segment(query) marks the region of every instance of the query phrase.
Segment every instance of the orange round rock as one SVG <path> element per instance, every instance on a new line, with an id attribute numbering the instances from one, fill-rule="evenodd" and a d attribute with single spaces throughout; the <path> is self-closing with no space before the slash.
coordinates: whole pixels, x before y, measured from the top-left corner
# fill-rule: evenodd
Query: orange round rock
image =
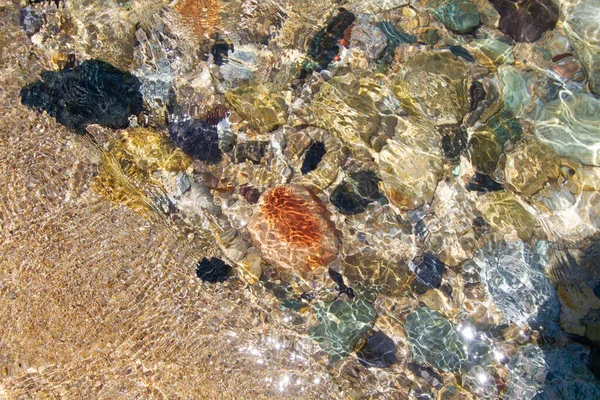
<path id="1" fill-rule="evenodd" d="M 321 266 L 325 266 L 336 257 L 338 250 L 338 238 L 336 230 L 330 219 L 330 214 L 318 198 L 307 188 L 296 185 L 285 185 L 276 187 L 264 193 L 260 198 L 255 212 L 252 217 L 248 227 L 255 245 L 260 248 L 263 258 L 270 262 L 282 267 L 306 272 L 310 272 Z"/>

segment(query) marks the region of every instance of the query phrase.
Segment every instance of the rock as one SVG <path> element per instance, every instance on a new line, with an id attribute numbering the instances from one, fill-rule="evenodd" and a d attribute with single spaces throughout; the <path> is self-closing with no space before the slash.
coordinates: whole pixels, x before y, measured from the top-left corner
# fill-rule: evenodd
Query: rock
<path id="1" fill-rule="evenodd" d="M 315 304 L 314 309 L 318 321 L 318 325 L 311 327 L 308 331 L 309 336 L 320 345 L 321 348 L 331 356 L 331 360 L 334 362 L 351 354 L 357 344 L 366 334 L 368 330 L 372 328 L 377 314 L 372 305 L 363 299 L 351 302 L 339 301 L 328 303 L 319 302 Z"/>
<path id="2" fill-rule="evenodd" d="M 175 115 L 170 118 L 168 126 L 169 133 L 171 138 L 177 147 L 181 148 L 185 153 L 191 157 L 211 164 L 218 163 L 221 159 L 221 152 L 219 148 L 218 134 L 217 129 L 213 127 L 205 121 L 194 119 L 186 115 Z"/>
<path id="3" fill-rule="evenodd" d="M 491 3 L 487 0 L 473 0 L 473 2 L 476 6 L 478 10 L 481 22 L 488 27 L 497 29 L 499 26 L 500 18 L 499 14 Z"/>
<path id="4" fill-rule="evenodd" d="M 325 146 L 323 142 L 317 142 L 312 143 L 312 144 L 306 153 L 301 169 L 301 173 L 304 175 L 316 169 L 326 152 Z"/>
<path id="5" fill-rule="evenodd" d="M 517 145 L 511 152 L 507 154 L 504 173 L 506 181 L 514 191 L 524 194 L 528 196 L 532 196 L 541 190 L 548 181 L 556 179 L 560 176 L 560 161 L 555 153 L 547 148 L 532 137 L 528 137 L 522 142 Z"/>
<path id="6" fill-rule="evenodd" d="M 559 155 L 568 157 L 580 163 L 595 166 L 600 166 L 600 117 L 600 101 L 591 95 L 583 93 L 568 93 L 564 91 L 560 93 L 559 98 L 543 106 L 538 113 L 535 124 L 535 136 L 543 143 L 551 148 Z"/>
<path id="7" fill-rule="evenodd" d="M 479 207 L 485 221 L 500 232 L 506 233 L 515 232 L 521 240 L 527 240 L 532 236 L 535 223 L 535 218 L 522 206 L 511 192 L 505 191 L 488 192 L 486 195 L 479 198 L 480 203 Z"/>
<path id="8" fill-rule="evenodd" d="M 477 172 L 466 185 L 466 189 L 470 191 L 484 192 L 488 192 L 497 191 L 503 190 L 503 186 L 491 178 L 487 175 Z"/>
<path id="9" fill-rule="evenodd" d="M 578 57 L 585 67 L 587 74 L 591 91 L 600 96 L 600 36 L 597 29 L 600 24 L 600 4 L 595 0 L 584 0 L 576 3 L 574 7 L 565 9 L 566 17 L 563 26 L 565 32 L 571 41 Z"/>
<path id="10" fill-rule="evenodd" d="M 227 56 L 230 51 L 234 52 L 234 46 L 226 41 L 222 39 L 218 39 L 213 44 L 210 50 L 211 55 L 213 56 L 213 60 L 214 64 L 221 66 L 228 61 Z"/>
<path id="11" fill-rule="evenodd" d="M 380 28 L 372 24 L 366 18 L 359 18 L 352 28 L 350 43 L 351 43 L 352 47 L 356 47 L 363 50 L 371 60 L 376 60 L 380 58 L 384 51 L 387 45 L 387 38 Z"/>
<path id="12" fill-rule="evenodd" d="M 271 84 L 258 84 L 252 85 L 244 83 L 237 88 L 226 92 L 225 96 L 230 105 L 241 117 L 247 121 L 257 130 L 262 133 L 268 133 L 285 124 L 287 120 L 287 112 L 286 103 L 284 99 L 280 94 L 279 88 Z"/>
<path id="13" fill-rule="evenodd" d="M 427 219 L 427 228 L 429 232 L 428 240 L 429 248 L 436 253 L 443 263 L 450 266 L 457 266 L 463 261 L 471 258 L 477 248 L 477 242 L 471 221 L 476 217 L 476 210 L 473 201 L 469 198 L 469 194 L 457 183 L 447 182 L 443 180 L 438 184 L 431 208 L 431 217 Z"/>
<path id="14" fill-rule="evenodd" d="M 20 25 L 28 36 L 30 37 L 39 32 L 43 24 L 43 16 L 36 10 L 29 5 L 21 9 L 20 13 L 19 22 Z"/>
<path id="15" fill-rule="evenodd" d="M 587 317 L 590 314 L 596 314 L 600 307 L 600 300 L 594 293 L 591 287 L 587 283 L 575 285 L 559 285 L 557 289 L 558 298 L 561 304 L 560 324 L 566 333 L 582 336 L 586 336 L 593 341 L 600 342 L 600 338 L 595 335 L 589 335 L 587 331 L 593 332 L 595 326 L 597 334 L 598 325 L 597 318 L 592 319 Z M 568 274 L 570 270 L 565 268 L 564 274 Z"/>
<path id="16" fill-rule="evenodd" d="M 97 60 L 86 60 L 78 67 L 58 72 L 46 71 L 42 72 L 39 79 L 23 87 L 20 93 L 22 104 L 41 112 L 45 111 L 63 125 L 80 134 L 85 133 L 85 129 L 88 124 L 97 124 L 115 129 L 129 127 L 129 116 L 139 114 L 143 109 L 143 100 L 140 90 L 140 82 L 135 76 L 120 70 L 105 62 Z"/>
<path id="17" fill-rule="evenodd" d="M 514 67 L 505 65 L 499 68 L 499 74 L 502 90 L 502 96 L 504 100 L 505 110 L 519 116 L 525 111 L 532 101 L 532 94 L 529 88 L 532 78 L 529 74 L 522 73 Z"/>
<path id="18" fill-rule="evenodd" d="M 471 161 L 476 170 L 486 174 L 492 174 L 496 169 L 498 161 L 502 153 L 502 150 L 493 132 L 488 129 L 484 129 L 476 132 L 472 135 L 469 144 Z"/>
<path id="19" fill-rule="evenodd" d="M 229 265 L 225 264 L 222 260 L 213 257 L 209 259 L 204 258 L 197 264 L 196 271 L 196 275 L 203 281 L 211 283 L 215 283 L 222 282 L 226 281 L 232 269 Z"/>
<path id="20" fill-rule="evenodd" d="M 416 282 L 415 292 L 418 294 L 422 294 L 429 289 L 435 288 L 439 288 L 441 284 L 443 275 L 446 270 L 444 263 L 439 260 L 435 255 L 430 252 L 426 252 L 418 263 L 412 262 L 409 265 L 415 274 L 416 276 Z"/>
<path id="21" fill-rule="evenodd" d="M 511 373 L 507 382 L 507 390 L 504 398 L 512 400 L 521 399 L 529 400 L 534 399 L 574 398 L 589 399 L 600 397 L 600 383 L 589 369 L 590 358 L 588 349 L 578 344 L 569 344 L 562 348 L 546 346 L 542 347 L 533 344 L 529 344 L 520 348 L 516 354 L 512 356 L 508 366 Z"/>
<path id="22" fill-rule="evenodd" d="M 502 241 L 497 243 L 488 242 L 475 256 L 474 260 L 480 270 L 480 278 L 487 294 L 508 320 L 522 327 L 530 326 L 535 329 L 541 329 L 545 332 L 550 334 L 559 330 L 557 322 L 560 308 L 555 289 L 544 273 L 543 267 L 536 261 L 533 251 L 521 241 L 509 242 Z"/>
<path id="23" fill-rule="evenodd" d="M 476 61 L 466 48 L 465 50 L 465 48 L 458 46 L 454 46 L 450 45 L 448 47 L 452 54 L 462 58 L 466 61 L 471 63 L 475 63 Z"/>
<path id="24" fill-rule="evenodd" d="M 328 82 L 323 83 L 320 89 L 308 107 L 310 111 L 316 118 L 316 125 L 333 133 L 346 144 L 353 146 L 359 145 L 371 147 L 371 140 L 376 134 L 380 125 L 380 116 L 373 100 L 361 87 L 359 80 L 352 73 L 341 76 L 336 76 Z"/>
<path id="25" fill-rule="evenodd" d="M 466 131 L 462 125 L 455 125 L 453 126 L 441 127 L 440 132 L 442 135 L 442 147 L 443 153 L 446 159 L 453 164 L 458 164 L 460 160 L 460 155 L 465 151 L 467 144 L 467 138 L 468 136 Z"/>
<path id="26" fill-rule="evenodd" d="M 389 140 L 379 154 L 379 170 L 378 174 L 382 181 L 380 185 L 384 194 L 392 204 L 401 209 L 414 209 L 426 202 L 431 202 L 438 182 L 442 175 L 442 157 L 439 144 L 435 133 L 415 126 L 405 132 L 402 137 L 396 140 Z"/>
<path id="27" fill-rule="evenodd" d="M 477 7 L 470 0 L 430 0 L 426 8 L 434 15 L 436 19 L 449 29 L 461 33 L 467 33 L 469 32 L 479 25 L 480 21 Z"/>
<path id="28" fill-rule="evenodd" d="M 99 59 L 110 63 L 122 69 L 126 70 L 133 59 L 133 51 L 135 43 L 136 20 L 133 14 L 120 6 L 116 0 L 91 0 L 78 2 L 65 2 L 65 10 L 70 19 L 75 31 L 72 35 L 75 48 L 84 55 L 79 59 Z"/>
<path id="29" fill-rule="evenodd" d="M 367 368 L 387 368 L 396 362 L 396 347 L 393 340 L 380 331 L 375 331 L 372 335 L 368 336 L 364 345 L 357 354 L 357 357 L 360 363 Z"/>
<path id="30" fill-rule="evenodd" d="M 493 5 L 501 16 L 499 24 L 500 31 L 519 42 L 534 42 L 541 38 L 543 33 L 554 28 L 558 20 L 559 9 L 556 3 L 551 0 L 520 0 L 516 1 L 506 0 L 489 0 Z"/>
<path id="31" fill-rule="evenodd" d="M 409 59 L 401 68 L 398 74 L 394 76 L 392 90 L 397 98 L 401 101 L 404 108 L 413 115 L 422 116 L 436 125 L 453 125 L 461 122 L 468 109 L 466 71 L 462 62 L 455 60 L 450 52 L 422 52 Z"/>
<path id="32" fill-rule="evenodd" d="M 386 198 L 379 192 L 378 185 L 381 180 L 377 176 L 374 171 L 363 170 L 351 174 L 344 179 L 344 181 L 334 189 L 330 196 L 331 203 L 344 215 L 353 215 L 361 213 L 366 210 L 367 205 L 375 201 L 384 202 Z"/>
<path id="33" fill-rule="evenodd" d="M 426 307 L 418 307 L 408 315 L 404 326 L 407 338 L 411 348 L 411 352 L 415 361 L 420 364 L 428 364 L 440 371 L 447 372 L 457 372 L 462 370 L 468 365 L 468 361 L 465 346 L 454 325 L 444 318 L 441 314 Z"/>
<path id="34" fill-rule="evenodd" d="M 509 142 L 513 144 L 517 142 L 521 137 L 522 133 L 522 128 L 519 122 L 510 111 L 504 109 L 499 113 L 490 118 L 486 124 L 488 128 L 492 130 L 501 149 L 504 150 L 506 143 Z"/>
<path id="35" fill-rule="evenodd" d="M 319 71 L 326 68 L 332 62 L 339 52 L 338 41 L 344 38 L 346 29 L 349 28 L 355 19 L 355 15 L 342 8 L 337 15 L 328 22 L 327 26 L 321 29 L 312 40 L 309 53 L 314 64 L 310 70 L 314 70 Z"/>
<path id="36" fill-rule="evenodd" d="M 259 164 L 261 160 L 269 150 L 270 141 L 264 141 L 250 140 L 252 141 L 247 141 L 237 144 L 234 151 L 234 158 L 236 163 L 242 163 L 248 160 L 255 164 Z"/>
<path id="37" fill-rule="evenodd" d="M 483 65 L 491 71 L 496 71 L 498 66 L 505 64 L 513 64 L 515 61 L 512 46 L 503 41 L 495 39 L 476 39 L 469 42 L 469 47 L 473 49 L 472 51 L 475 58 L 479 64 Z"/>
<path id="38" fill-rule="evenodd" d="M 338 238 L 335 228 L 329 219 L 329 214 L 324 206 L 309 189 L 294 185 L 278 186 L 262 194 L 250 221 L 248 228 L 254 243 L 261 251 L 264 259 L 278 266 L 301 272 L 309 272 L 326 265 L 336 258 L 338 249 Z"/>
<path id="39" fill-rule="evenodd" d="M 227 52 L 220 67 L 221 74 L 226 82 L 232 87 L 238 86 L 243 82 L 251 79 L 255 70 L 257 69 L 257 64 L 259 56 L 255 48 L 246 44 L 245 46 L 239 46 L 235 52 L 232 46 Z"/>

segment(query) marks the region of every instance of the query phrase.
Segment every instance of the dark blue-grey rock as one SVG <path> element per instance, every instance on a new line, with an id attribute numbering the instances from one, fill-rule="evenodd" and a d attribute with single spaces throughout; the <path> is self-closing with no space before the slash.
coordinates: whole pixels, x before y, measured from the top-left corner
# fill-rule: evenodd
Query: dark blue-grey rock
<path id="1" fill-rule="evenodd" d="M 321 160 L 326 152 L 325 146 L 323 142 L 319 142 L 317 141 L 312 144 L 306 153 L 301 169 L 301 173 L 304 175 L 316 169 Z"/>
<path id="2" fill-rule="evenodd" d="M 41 112 L 45 111 L 63 125 L 80 134 L 85 133 L 85 129 L 88 124 L 97 124 L 115 129 L 128 127 L 129 123 L 128 117 L 143 112 L 143 99 L 140 90 L 140 81 L 132 74 L 122 71 L 108 63 L 98 60 L 88 60 L 73 69 L 66 69 L 60 72 L 48 71 L 41 72 L 39 79 L 23 87 L 20 93 L 22 104 Z"/>
<path id="3" fill-rule="evenodd" d="M 446 269 L 444 263 L 438 258 L 430 252 L 426 252 L 421 259 L 419 263 L 414 266 L 414 271 L 416 275 L 416 286 L 415 291 L 418 293 L 423 293 L 429 289 L 434 288 L 439 288 L 441 284 L 443 275 Z"/>
<path id="4" fill-rule="evenodd" d="M 390 366 L 396 362 L 396 346 L 391 338 L 379 331 L 375 331 L 371 336 L 367 337 L 364 345 L 357 354 L 358 359 L 361 364 L 366 367 L 385 368 Z"/>
<path id="5" fill-rule="evenodd" d="M 168 130 L 171 138 L 177 147 L 181 148 L 184 152 L 191 157 L 211 164 L 218 163 L 221 159 L 221 151 L 219 148 L 219 141 L 217 128 L 210 125 L 208 122 L 192 118 L 186 115 L 172 115 L 169 121 Z"/>

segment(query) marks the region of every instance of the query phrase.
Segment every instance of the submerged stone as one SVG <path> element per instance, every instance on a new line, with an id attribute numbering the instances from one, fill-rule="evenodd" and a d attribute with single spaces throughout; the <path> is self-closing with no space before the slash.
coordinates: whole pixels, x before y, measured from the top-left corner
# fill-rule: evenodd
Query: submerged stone
<path id="1" fill-rule="evenodd" d="M 504 101 L 505 109 L 518 115 L 523 112 L 532 101 L 532 96 L 529 90 L 531 75 L 523 73 L 519 70 L 511 66 L 504 66 L 499 69 L 499 76 L 502 87 L 502 94 Z"/>
<path id="2" fill-rule="evenodd" d="M 543 326 L 544 331 L 548 333 L 558 328 L 558 319 L 560 308 L 555 288 L 545 274 L 543 266 L 538 263 L 534 253 L 527 245 L 520 241 L 510 242 L 501 241 L 497 243 L 488 243 L 477 254 L 474 259 L 480 270 L 480 279 L 486 291 L 494 303 L 503 313 L 508 320 L 522 327 L 529 326 L 535 329 L 539 329 Z"/>
<path id="3" fill-rule="evenodd" d="M 418 363 L 423 364 L 428 364 L 440 371 L 449 372 L 457 372 L 462 370 L 468 365 L 468 361 L 464 343 L 460 337 L 454 325 L 437 312 L 426 307 L 418 307 L 408 316 L 404 327 L 414 360 Z"/>
<path id="4" fill-rule="evenodd" d="M 338 41 L 345 37 L 345 30 L 354 22 L 355 18 L 354 14 L 342 8 L 339 13 L 328 22 L 327 26 L 318 32 L 311 43 L 309 53 L 315 65 L 315 70 L 319 71 L 326 68 L 332 62 L 339 52 Z"/>
<path id="5" fill-rule="evenodd" d="M 235 111 L 258 131 L 263 133 L 267 133 L 285 124 L 287 120 L 287 109 L 285 99 L 280 95 L 281 90 L 277 85 L 269 84 L 257 84 L 253 85 L 245 83 L 237 88 L 226 92 L 225 97 Z"/>
<path id="6" fill-rule="evenodd" d="M 553 0 L 490 0 L 500 15 L 499 30 L 519 42 L 534 42 L 541 38 L 543 33 L 554 28 L 558 20 L 559 7 Z"/>
<path id="7" fill-rule="evenodd" d="M 448 46 L 449 50 L 455 55 L 462 58 L 467 61 L 471 63 L 475 63 L 475 60 L 471 54 L 465 48 L 458 46 Z"/>
<path id="8" fill-rule="evenodd" d="M 460 156 L 466 148 L 467 144 L 467 132 L 462 125 L 454 125 L 456 126 L 441 127 L 442 141 L 442 149 L 446 159 L 453 164 L 457 164 L 460 160 Z"/>
<path id="9" fill-rule="evenodd" d="M 215 64 L 220 66 L 227 62 L 227 56 L 230 51 L 234 52 L 234 46 L 224 40 L 219 39 L 211 46 L 210 52 L 213 57 L 213 61 Z"/>
<path id="10" fill-rule="evenodd" d="M 489 119 L 486 126 L 491 129 L 495 135 L 501 149 L 504 149 L 506 142 L 516 143 L 521 138 L 522 128 L 519 122 L 511 112 L 507 110 L 503 110 Z"/>
<path id="11" fill-rule="evenodd" d="M 366 334 L 369 329 L 371 329 L 377 316 L 377 313 L 371 304 L 364 299 L 360 299 L 352 302 L 338 301 L 327 303 L 319 302 L 315 305 L 314 310 L 318 321 L 318 325 L 311 327 L 308 331 L 309 336 L 318 343 L 323 350 L 329 354 L 334 362 L 351 354 L 357 344 Z"/>
<path id="12" fill-rule="evenodd" d="M 382 201 L 386 198 L 379 191 L 378 185 L 380 180 L 375 172 L 371 171 L 359 171 L 348 175 L 340 185 L 335 188 L 330 197 L 332 203 L 342 214 L 349 215 L 353 215 L 361 213 L 366 210 L 367 205 L 375 201 Z"/>
<path id="13" fill-rule="evenodd" d="M 503 64 L 513 64 L 515 60 L 514 59 L 513 49 L 511 45 L 503 41 L 496 39 L 475 39 L 468 44 L 473 50 L 474 56 L 478 63 L 485 66 L 491 71 L 496 71 L 497 67 Z"/>
<path id="14" fill-rule="evenodd" d="M 209 163 L 218 163 L 221 159 L 221 152 L 219 148 L 218 133 L 217 129 L 207 122 L 184 115 L 185 116 L 172 116 L 169 122 L 168 128 L 170 136 L 176 146 L 180 148 L 188 155 L 193 158 Z"/>
<path id="15" fill-rule="evenodd" d="M 307 188 L 295 185 L 285 185 L 276 187 L 262 194 L 250 221 L 248 229 L 255 244 L 261 251 L 263 258 L 281 267 L 306 272 L 310 272 L 328 264 L 337 257 L 338 245 L 338 237 L 334 226 L 330 220 L 328 211 L 318 198 Z"/>
<path id="16" fill-rule="evenodd" d="M 120 70 L 105 62 L 97 60 L 86 60 L 78 67 L 57 72 L 49 71 L 42 72 L 39 79 L 23 87 L 20 93 L 22 104 L 41 112 L 45 111 L 63 125 L 80 134 L 84 134 L 87 124 L 97 124 L 115 129 L 129 127 L 129 116 L 139 114 L 143 109 L 143 99 L 140 90 L 140 81 L 134 75 Z"/>
<path id="17" fill-rule="evenodd" d="M 314 142 L 311 146 L 306 153 L 301 169 L 301 173 L 304 175 L 316 169 L 326 152 L 325 146 L 323 142 Z"/>
<path id="18" fill-rule="evenodd" d="M 20 25 L 28 36 L 30 37 L 37 33 L 41 28 L 43 24 L 43 18 L 41 14 L 36 10 L 29 5 L 21 9 L 20 13 L 19 22 Z"/>
<path id="19" fill-rule="evenodd" d="M 470 191 L 485 192 L 496 191 L 503 190 L 503 186 L 497 182 L 487 175 L 476 172 L 475 174 L 467 184 L 466 189 Z"/>
<path id="20" fill-rule="evenodd" d="M 232 269 L 231 267 L 221 260 L 217 258 L 211 257 L 210 259 L 204 258 L 197 264 L 196 270 L 196 274 L 201 280 L 206 282 L 213 283 L 224 282 L 228 277 Z"/>
<path id="21" fill-rule="evenodd" d="M 480 209 L 486 222 L 501 232 L 515 231 L 518 236 L 521 240 L 527 240 L 532 236 L 535 223 L 535 218 L 518 201 L 514 195 L 509 191 L 497 191 L 490 192 L 480 198 Z"/>
<path id="22" fill-rule="evenodd" d="M 456 60 L 448 50 L 444 52 L 422 52 L 414 56 L 403 65 L 398 73 L 393 79 L 392 91 L 401 102 L 403 106 L 409 113 L 422 116 L 436 125 L 451 125 L 461 123 L 468 109 L 466 69 L 461 61 Z"/>
<path id="23" fill-rule="evenodd" d="M 386 36 L 379 27 L 370 23 L 366 18 L 359 18 L 358 23 L 353 24 L 351 35 L 351 43 L 353 47 L 357 47 L 363 50 L 370 59 L 375 60 L 381 57 L 387 45 L 387 40 Z"/>
<path id="24" fill-rule="evenodd" d="M 265 141 L 245 141 L 247 142 L 238 143 L 235 148 L 234 154 L 235 162 L 237 163 L 241 163 L 247 160 L 251 161 L 254 164 L 259 164 L 261 159 L 263 158 L 268 151 L 270 142 Z"/>
<path id="25" fill-rule="evenodd" d="M 566 17 L 563 25 L 566 33 L 571 41 L 578 57 L 585 67 L 589 81 L 591 91 L 600 96 L 600 34 L 597 27 L 600 26 L 600 3 L 596 0 L 584 0 L 578 3 L 572 8 L 565 10 Z"/>
<path id="26" fill-rule="evenodd" d="M 421 294 L 430 289 L 435 288 L 439 288 L 441 284 L 443 275 L 446 269 L 444 263 L 438 258 L 430 252 L 426 252 L 418 264 L 414 264 L 414 272 L 416 276 L 416 290 L 417 294 Z"/>
<path id="27" fill-rule="evenodd" d="M 537 116 L 534 130 L 537 139 L 546 145 L 550 147 L 559 155 L 568 157 L 582 164 L 600 166 L 600 101 L 591 95 L 584 93 L 573 93 L 561 92 L 558 99 L 548 103 L 541 108 Z"/>
<path id="28" fill-rule="evenodd" d="M 495 170 L 499 159 L 502 153 L 502 150 L 494 134 L 489 129 L 485 129 L 476 132 L 472 135 L 469 143 L 470 151 L 471 161 L 477 170 L 485 174 L 492 174 Z"/>
<path id="29" fill-rule="evenodd" d="M 357 354 L 357 358 L 362 365 L 368 368 L 387 368 L 396 362 L 396 347 L 393 340 L 380 331 L 375 331 L 372 335 L 368 336 L 363 347 L 361 349 Z"/>
<path id="30" fill-rule="evenodd" d="M 560 176 L 560 161 L 556 154 L 538 141 L 532 137 L 528 137 L 523 142 L 518 144 L 511 152 L 507 154 L 505 169 L 505 177 L 506 181 L 512 188 L 516 192 L 531 196 L 537 193 L 545 186 L 547 182 Z"/>
<path id="31" fill-rule="evenodd" d="M 480 21 L 477 7 L 470 0 L 431 0 L 428 4 L 428 10 L 431 11 L 436 19 L 449 29 L 461 33 L 466 33 L 472 30 L 479 25 Z"/>

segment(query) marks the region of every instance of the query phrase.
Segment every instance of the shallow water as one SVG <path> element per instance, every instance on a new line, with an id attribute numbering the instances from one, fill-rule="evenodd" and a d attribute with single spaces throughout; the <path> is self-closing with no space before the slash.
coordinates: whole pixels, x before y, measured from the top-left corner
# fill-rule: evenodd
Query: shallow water
<path id="1" fill-rule="evenodd" d="M 1 162 L 0 242 L 3 258 L 0 280 L 0 398 L 178 398 L 585 399 L 600 398 L 600 276 L 598 272 L 600 201 L 599 5 L 597 1 L 508 0 L 252 1 L 189 0 L 156 2 L 103 0 L 35 2 L 13 0 L 0 4 Z"/>

